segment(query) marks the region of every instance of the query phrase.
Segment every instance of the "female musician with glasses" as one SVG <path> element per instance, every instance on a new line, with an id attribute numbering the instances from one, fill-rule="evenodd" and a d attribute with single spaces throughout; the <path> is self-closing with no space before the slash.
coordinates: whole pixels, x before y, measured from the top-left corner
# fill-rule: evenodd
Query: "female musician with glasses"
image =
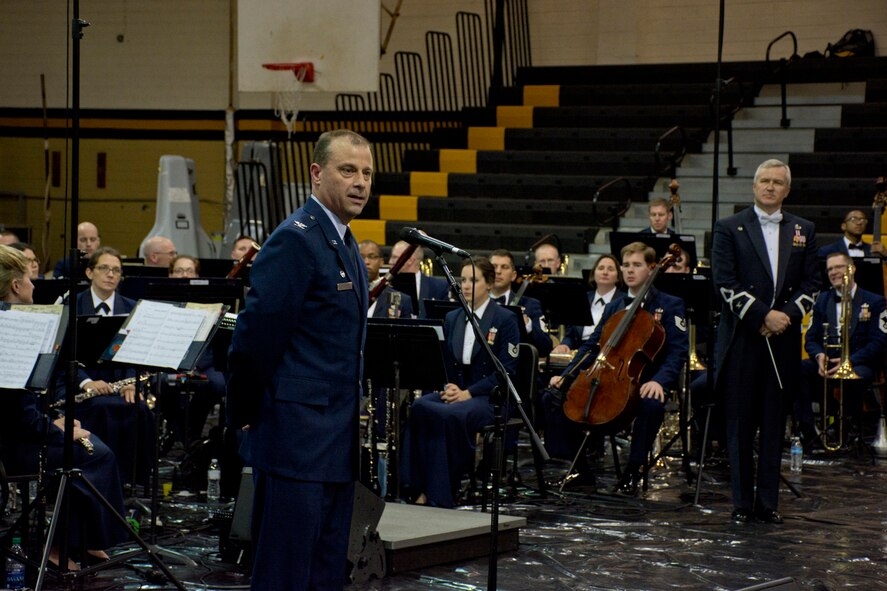
<path id="1" fill-rule="evenodd" d="M 119 393 L 115 393 L 111 384 L 125 378 L 135 377 L 134 370 L 96 368 L 93 359 L 80 359 L 86 367 L 79 370 L 78 377 L 80 390 L 98 394 L 76 405 L 77 417 L 87 428 L 96 433 L 115 451 L 122 476 L 127 481 L 135 478 L 134 483 L 147 483 L 150 468 L 153 464 L 153 417 L 143 400 L 139 402 L 140 408 L 134 408 L 135 398 L 135 387 L 130 384 L 120 389 Z M 136 302 L 116 292 L 122 278 L 122 257 L 118 251 L 110 247 L 100 247 L 90 256 L 85 273 L 91 287 L 77 295 L 77 316 L 102 315 L 127 315 L 133 310 Z M 59 400 L 64 396 L 65 387 L 61 382 L 57 390 Z M 138 449 L 138 457 L 132 447 Z"/>
<path id="2" fill-rule="evenodd" d="M 0 395 L 0 454 L 7 470 L 13 474 L 36 473 L 38 453 L 45 435 L 47 447 L 47 469 L 51 472 L 61 467 L 64 441 L 64 418 L 49 417 L 38 410 L 37 398 L 31 391 L 22 389 L 2 389 Z M 74 480 L 72 499 L 71 526 L 68 531 L 69 550 L 86 547 L 87 562 L 107 560 L 108 556 L 102 549 L 113 546 L 126 539 L 126 532 L 113 521 L 109 513 L 90 495 L 81 481 Z M 91 445 L 79 444 L 73 446 L 73 466 L 79 469 L 120 514 L 123 510 L 122 488 L 114 454 L 102 440 L 75 420 L 72 436 L 78 443 L 85 439 Z M 15 304 L 33 304 L 33 285 L 30 280 L 27 260 L 20 251 L 0 245 L 0 301 Z M 57 565 L 59 557 L 56 545 L 62 541 L 55 539 L 49 560 Z M 77 567 L 69 561 L 69 568 Z"/>

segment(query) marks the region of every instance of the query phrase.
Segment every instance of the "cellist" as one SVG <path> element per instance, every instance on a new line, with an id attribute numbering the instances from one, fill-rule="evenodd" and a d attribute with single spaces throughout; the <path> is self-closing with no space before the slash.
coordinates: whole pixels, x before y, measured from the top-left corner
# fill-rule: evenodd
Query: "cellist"
<path id="1" fill-rule="evenodd" d="M 640 402 L 632 430 L 632 438 L 629 462 L 617 487 L 622 492 L 636 495 L 641 476 L 641 470 L 649 455 L 663 419 L 665 406 L 670 390 L 676 388 L 682 367 L 688 356 L 689 343 L 683 300 L 650 287 L 642 306 L 665 330 L 664 344 L 651 362 L 645 367 L 640 380 Z M 570 366 L 566 368 L 562 375 L 552 378 L 551 385 L 560 387 L 563 377 L 571 372 L 576 361 L 586 359 L 580 369 L 590 367 L 600 346 L 600 339 L 603 328 L 614 314 L 629 306 L 651 276 L 656 263 L 656 254 L 654 249 L 641 242 L 633 242 L 624 247 L 621 252 L 623 278 L 628 289 L 628 293 L 612 300 L 605 308 L 601 320 L 590 337 L 582 344 Z M 580 471 L 574 479 L 589 482 L 590 476 Z M 561 415 L 565 423 L 571 423 L 565 416 Z M 582 428 L 576 422 L 572 428 Z M 557 428 L 549 424 L 546 429 Z M 594 353 L 585 357 L 586 352 Z"/>

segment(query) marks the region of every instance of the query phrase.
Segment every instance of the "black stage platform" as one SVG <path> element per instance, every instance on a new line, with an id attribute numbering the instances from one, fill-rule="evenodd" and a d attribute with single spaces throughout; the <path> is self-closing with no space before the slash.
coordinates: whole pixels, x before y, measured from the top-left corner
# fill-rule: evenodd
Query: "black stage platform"
<path id="1" fill-rule="evenodd" d="M 803 472 L 792 479 L 803 496 L 797 498 L 787 489 L 782 490 L 780 509 L 786 517 L 784 525 L 732 524 L 726 466 L 715 457 L 705 473 L 700 507 L 691 506 L 692 494 L 676 458 L 653 470 L 649 490 L 636 498 L 578 489 L 562 497 L 540 498 L 527 488 L 503 505 L 503 513 L 527 519 L 516 551 L 502 553 L 499 562 L 499 589 L 548 591 L 573 590 L 738 590 L 786 577 L 794 577 L 798 590 L 887 589 L 887 471 L 885 461 L 847 450 L 833 454 L 817 453 L 806 456 Z M 243 569 L 221 559 L 217 533 L 199 496 L 181 496 L 174 493 L 161 505 L 165 527 L 157 542 L 192 557 L 200 566 L 194 568 L 168 562 L 177 576 L 190 588 L 216 590 L 246 588 L 249 578 Z M 476 558 L 404 572 L 348 587 L 354 590 L 411 591 L 433 589 L 486 589 L 487 559 Z M 147 560 L 138 560 L 91 577 L 75 587 L 90 590 L 172 589 L 154 574 Z M 609 462 L 602 466 L 597 486 L 604 492 L 616 482 Z M 521 445 L 521 472 L 528 484 L 533 484 L 529 449 Z M 556 479 L 562 468 L 556 464 L 546 469 L 547 475 Z M 46 589 L 66 588 L 51 581 Z M 398 530 L 410 527 L 400 522 Z"/>

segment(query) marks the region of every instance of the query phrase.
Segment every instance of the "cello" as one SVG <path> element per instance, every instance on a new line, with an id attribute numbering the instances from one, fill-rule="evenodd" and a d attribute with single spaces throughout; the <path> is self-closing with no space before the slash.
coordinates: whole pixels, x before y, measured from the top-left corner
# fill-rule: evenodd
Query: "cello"
<path id="1" fill-rule="evenodd" d="M 595 426 L 613 425 L 621 427 L 633 419 L 639 403 L 640 377 L 647 363 L 651 362 L 665 342 L 665 330 L 641 305 L 660 271 L 673 264 L 680 253 L 680 246 L 672 243 L 667 254 L 656 264 L 654 269 L 629 307 L 616 313 L 608 319 L 602 330 L 600 341 L 604 343 L 597 355 L 592 366 L 585 370 L 578 369 L 592 353 L 588 353 L 574 365 L 573 371 L 565 377 L 575 376 L 563 404 L 563 412 L 570 420 Z"/>

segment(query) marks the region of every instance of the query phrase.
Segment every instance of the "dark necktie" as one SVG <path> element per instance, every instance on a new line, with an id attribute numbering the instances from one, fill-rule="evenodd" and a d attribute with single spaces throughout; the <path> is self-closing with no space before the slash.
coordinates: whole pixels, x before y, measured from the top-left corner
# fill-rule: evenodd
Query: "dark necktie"
<path id="1" fill-rule="evenodd" d="M 504 295 L 496 297 L 492 298 L 500 305 L 504 305 L 503 306 L 507 304 L 507 295 Z"/>
<path id="2" fill-rule="evenodd" d="M 852 243 L 848 245 L 848 249 L 852 249 L 863 250 L 863 243 L 853 244 Z"/>
<path id="3" fill-rule="evenodd" d="M 105 302 L 101 302 L 96 308 L 96 312 L 100 314 L 109 315 L 110 315 L 110 309 L 109 305 Z"/>
<path id="4" fill-rule="evenodd" d="M 601 296 L 595 303 L 598 305 L 605 305 L 605 302 L 603 298 Z"/>
<path id="5" fill-rule="evenodd" d="M 357 261 L 354 252 L 354 244 L 353 235 L 349 227 L 347 227 L 343 238 L 343 242 L 346 249 L 348 253 L 349 259 L 356 269 L 358 269 Z"/>
<path id="6" fill-rule="evenodd" d="M 624 303 L 626 307 L 630 306 L 635 299 L 635 297 L 630 296 L 626 295 L 623 299 Z"/>

